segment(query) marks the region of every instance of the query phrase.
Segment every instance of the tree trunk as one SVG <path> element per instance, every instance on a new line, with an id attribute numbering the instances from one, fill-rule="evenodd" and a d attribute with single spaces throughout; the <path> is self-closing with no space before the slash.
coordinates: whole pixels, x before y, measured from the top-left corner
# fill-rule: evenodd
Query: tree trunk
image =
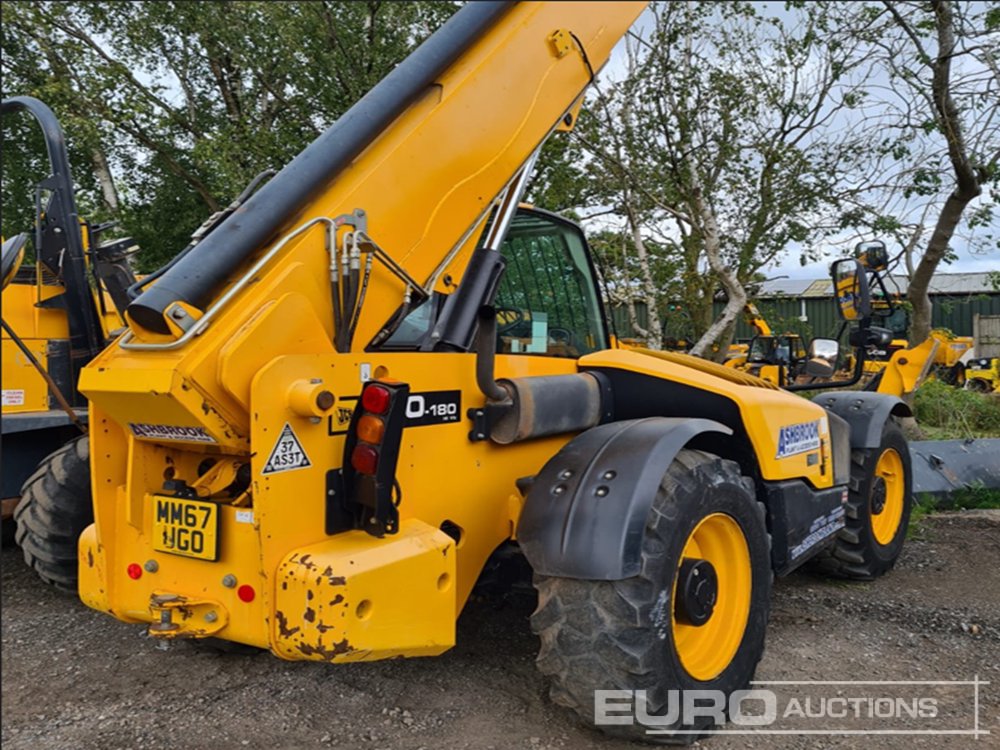
<path id="1" fill-rule="evenodd" d="M 651 349 L 658 350 L 662 348 L 662 326 L 659 319 L 660 305 L 651 270 L 649 257 L 634 213 L 631 206 L 627 202 L 626 209 L 629 223 L 639 262 L 643 289 L 643 297 L 647 307 L 647 328 L 645 333 L 646 345 Z"/>
<path id="2" fill-rule="evenodd" d="M 99 184 L 103 200 L 107 208 L 117 217 L 120 212 L 120 207 L 118 195 L 106 156 L 102 149 L 95 147 L 91 153 L 92 161 Z"/>
<path id="3" fill-rule="evenodd" d="M 980 177 L 969 158 L 960 113 L 952 96 L 950 74 L 952 56 L 956 46 L 955 30 L 952 4 L 947 0 L 935 0 L 932 5 L 934 11 L 938 46 L 938 57 L 928 63 L 932 70 L 932 97 L 935 118 L 947 142 L 949 159 L 955 172 L 956 187 L 944 204 L 931 237 L 911 279 L 908 291 L 908 298 L 913 308 L 910 332 L 910 344 L 918 344 L 927 338 L 931 330 L 932 306 L 928 293 L 930 283 L 939 264 L 947 252 L 949 243 L 967 205 L 982 192 Z M 898 15 L 894 14 L 900 23 L 906 24 Z"/>
<path id="4" fill-rule="evenodd" d="M 711 346 L 718 341 L 722 341 L 727 330 L 731 332 L 747 301 L 747 294 L 734 272 L 726 264 L 722 254 L 721 239 L 717 221 L 714 212 L 704 199 L 698 179 L 692 168 L 691 172 L 694 215 L 698 218 L 704 241 L 705 252 L 711 268 L 718 277 L 728 297 L 728 300 L 718 319 L 711 325 L 694 346 L 690 353 L 696 356 L 705 357 Z"/>
<path id="5" fill-rule="evenodd" d="M 939 264 L 946 254 L 949 242 L 962 216 L 965 207 L 974 196 L 967 198 L 961 197 L 957 189 L 946 201 L 927 246 L 910 280 L 907 296 L 912 306 L 912 312 L 909 339 L 911 345 L 916 345 L 926 340 L 931 331 L 932 311 L 932 303 L 929 297 L 929 286 Z"/>

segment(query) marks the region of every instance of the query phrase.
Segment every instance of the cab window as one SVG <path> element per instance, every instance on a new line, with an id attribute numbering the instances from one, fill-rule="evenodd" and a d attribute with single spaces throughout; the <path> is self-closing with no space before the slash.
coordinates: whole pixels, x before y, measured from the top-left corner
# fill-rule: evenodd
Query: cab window
<path id="1" fill-rule="evenodd" d="M 497 313 L 498 353 L 533 354 L 574 358 L 608 347 L 601 304 L 582 231 L 572 223 L 544 213 L 522 209 L 514 218 L 501 249 L 507 264 L 494 302 Z"/>

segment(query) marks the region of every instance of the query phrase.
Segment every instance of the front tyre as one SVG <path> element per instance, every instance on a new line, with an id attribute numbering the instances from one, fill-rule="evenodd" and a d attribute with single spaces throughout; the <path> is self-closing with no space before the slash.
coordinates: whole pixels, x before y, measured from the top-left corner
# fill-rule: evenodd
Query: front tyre
<path id="1" fill-rule="evenodd" d="M 530 624 L 541 640 L 538 667 L 551 681 L 551 700 L 572 709 L 588 723 L 595 724 L 595 690 L 633 690 L 633 704 L 642 710 L 635 722 L 598 726 L 605 732 L 649 741 L 692 742 L 721 717 L 701 716 L 688 723 L 679 715 L 681 690 L 714 690 L 726 695 L 747 687 L 762 655 L 771 589 L 770 545 L 762 505 L 756 501 L 751 481 L 741 476 L 738 465 L 702 451 L 681 450 L 661 482 L 648 517 L 641 546 L 641 572 L 637 577 L 615 581 L 594 581 L 535 576 L 540 601 Z M 667 731 L 649 734 L 646 729 Z"/>
<path id="2" fill-rule="evenodd" d="M 852 450 L 852 465 L 845 525 L 838 533 L 833 547 L 816 560 L 820 571 L 841 577 L 862 580 L 872 580 L 891 570 L 903 549 L 912 507 L 912 468 L 908 444 L 898 423 L 892 417 L 884 424 L 879 448 Z"/>

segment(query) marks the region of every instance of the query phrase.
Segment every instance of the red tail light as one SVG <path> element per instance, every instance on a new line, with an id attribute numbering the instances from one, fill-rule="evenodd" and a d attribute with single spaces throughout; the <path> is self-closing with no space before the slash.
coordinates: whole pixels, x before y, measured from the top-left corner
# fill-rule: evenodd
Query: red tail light
<path id="1" fill-rule="evenodd" d="M 354 449 L 351 458 L 351 463 L 354 469 L 361 474 L 370 475 L 375 475 L 378 464 L 378 452 L 371 446 L 364 444 L 357 444 Z"/>
<path id="2" fill-rule="evenodd" d="M 377 414 L 384 414 L 389 408 L 391 401 L 391 394 L 388 389 L 378 385 L 371 385 L 364 389 L 362 396 L 362 407 L 367 411 Z"/>

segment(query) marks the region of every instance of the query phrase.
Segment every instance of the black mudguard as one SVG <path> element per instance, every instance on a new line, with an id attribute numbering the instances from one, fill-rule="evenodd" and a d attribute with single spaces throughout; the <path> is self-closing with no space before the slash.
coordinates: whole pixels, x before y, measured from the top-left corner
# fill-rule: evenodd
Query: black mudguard
<path id="1" fill-rule="evenodd" d="M 603 424 L 581 433 L 549 460 L 532 483 L 518 524 L 517 538 L 524 553 L 536 574 L 591 580 L 622 580 L 640 573 L 640 550 L 646 518 L 662 478 L 679 451 L 696 436 L 707 431 L 732 435 L 732 430 L 716 421 L 704 419 L 654 417 Z"/>
<path id="2" fill-rule="evenodd" d="M 881 442 L 882 430 L 885 423 L 891 416 L 904 417 L 913 416 L 909 406 L 899 398 L 891 395 L 860 391 L 845 391 L 840 393 L 825 392 L 814 397 L 813 401 L 846 421 L 850 428 L 850 445 L 852 449 L 878 448 Z"/>

